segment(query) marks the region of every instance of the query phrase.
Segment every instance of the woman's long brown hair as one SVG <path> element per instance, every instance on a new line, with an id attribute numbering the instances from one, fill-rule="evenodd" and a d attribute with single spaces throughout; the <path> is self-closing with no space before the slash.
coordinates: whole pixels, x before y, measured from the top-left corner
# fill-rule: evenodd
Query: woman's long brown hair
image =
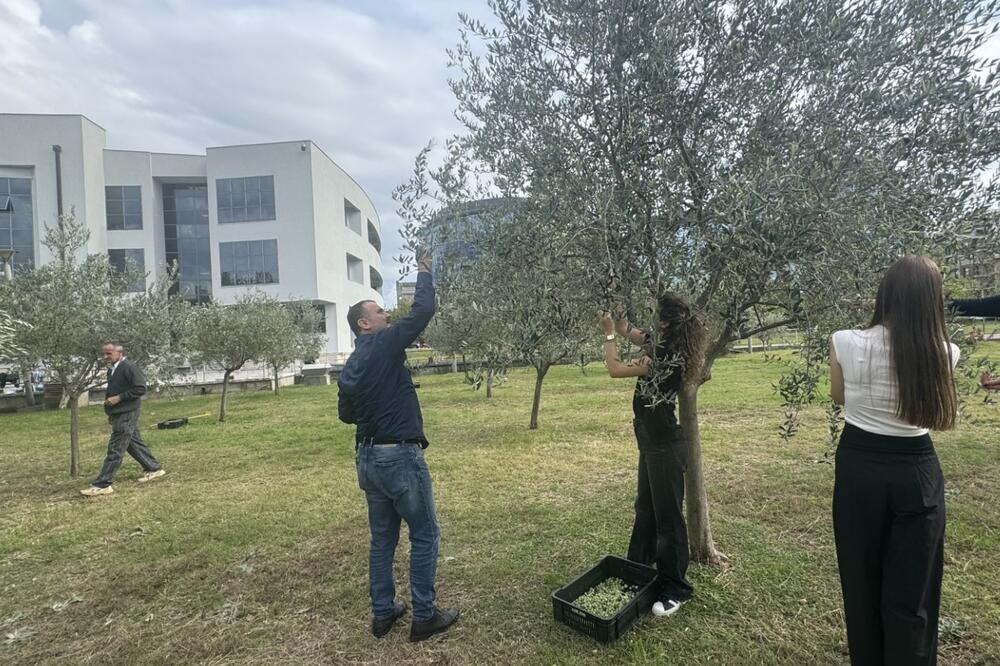
<path id="1" fill-rule="evenodd" d="M 687 385 L 694 385 L 700 381 L 704 358 L 706 335 L 706 327 L 703 317 L 698 313 L 693 311 L 685 300 L 673 292 L 667 292 L 658 299 L 658 307 L 662 339 L 659 343 L 669 356 L 678 356 L 682 364 L 682 382 Z"/>
<path id="2" fill-rule="evenodd" d="M 905 422 L 920 427 L 937 430 L 954 428 L 957 411 L 957 400 L 952 371 L 952 355 L 945 323 L 942 277 L 936 264 L 927 257 L 911 255 L 901 259 L 888 269 L 879 286 L 871 326 L 882 325 L 887 329 L 898 394 L 897 416 Z"/>

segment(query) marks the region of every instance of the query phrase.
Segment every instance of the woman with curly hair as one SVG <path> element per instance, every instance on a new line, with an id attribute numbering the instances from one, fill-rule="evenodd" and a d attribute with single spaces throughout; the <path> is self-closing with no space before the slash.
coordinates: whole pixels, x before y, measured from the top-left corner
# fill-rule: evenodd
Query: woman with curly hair
<path id="1" fill-rule="evenodd" d="M 632 327 L 625 317 L 615 320 L 607 313 L 601 317 L 605 361 L 610 375 L 616 378 L 637 377 L 633 399 L 634 429 L 639 449 L 638 480 L 634 522 L 627 555 L 629 560 L 645 564 L 656 564 L 659 593 L 652 610 L 656 616 L 672 615 L 692 596 L 693 588 L 686 578 L 689 556 L 687 530 L 683 512 L 684 488 L 688 454 L 687 442 L 678 423 L 675 408 L 677 394 L 685 384 L 699 383 L 704 356 L 705 326 L 702 318 L 678 295 L 668 292 L 657 300 L 657 329 L 649 333 Z M 615 337 L 615 332 L 644 347 L 645 354 L 637 360 L 624 362 L 619 358 Z"/>

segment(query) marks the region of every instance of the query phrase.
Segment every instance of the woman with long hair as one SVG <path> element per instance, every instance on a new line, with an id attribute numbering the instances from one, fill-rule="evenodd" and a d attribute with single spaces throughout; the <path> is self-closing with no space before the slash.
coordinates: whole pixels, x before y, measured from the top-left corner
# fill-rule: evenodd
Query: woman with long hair
<path id="1" fill-rule="evenodd" d="M 945 524 L 944 479 L 928 430 L 948 430 L 956 424 L 957 402 L 953 372 L 960 350 L 948 341 L 941 274 L 934 262 L 923 256 L 907 256 L 890 266 L 877 291 L 874 314 L 867 329 L 837 331 L 832 337 L 830 358 L 832 400 L 845 406 L 845 426 L 837 448 L 833 508 L 833 522 L 851 661 L 856 666 L 895 664 L 914 666 L 936 663 L 938 618 L 942 577 Z"/>
<path id="2" fill-rule="evenodd" d="M 653 608 L 654 615 L 665 616 L 675 613 L 692 595 L 693 589 L 686 577 L 689 558 L 687 531 L 683 512 L 684 480 L 688 454 L 687 445 L 675 413 L 676 396 L 685 384 L 695 384 L 700 381 L 704 352 L 705 329 L 703 320 L 679 295 L 668 293 L 658 299 L 657 331 L 648 333 L 632 327 L 624 316 L 616 320 L 606 313 L 601 317 L 601 327 L 604 334 L 604 356 L 611 378 L 638 377 L 633 398 L 634 429 L 639 448 L 638 479 L 634 522 L 627 555 L 629 560 L 645 564 L 656 564 L 659 593 Z M 623 362 L 619 357 L 615 340 L 615 332 L 644 347 L 645 355 L 635 361 Z"/>

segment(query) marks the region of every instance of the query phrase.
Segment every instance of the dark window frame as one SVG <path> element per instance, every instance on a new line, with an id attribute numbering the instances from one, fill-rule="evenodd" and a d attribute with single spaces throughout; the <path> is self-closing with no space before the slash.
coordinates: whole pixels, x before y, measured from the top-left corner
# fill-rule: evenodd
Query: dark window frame
<path id="1" fill-rule="evenodd" d="M 15 271 L 24 268 L 29 269 L 35 267 L 35 243 L 36 237 L 34 219 L 33 179 L 29 177 L 5 176 L 0 178 L 0 196 L 9 197 L 13 212 L 0 212 L 0 248 L 16 250 L 16 253 L 11 260 Z"/>
<path id="2" fill-rule="evenodd" d="M 368 218 L 367 223 L 368 241 L 370 245 L 375 248 L 376 252 L 381 256 L 382 246 L 380 236 L 378 231 L 370 219 Z"/>
<path id="3" fill-rule="evenodd" d="M 224 287 L 237 287 L 259 285 L 280 284 L 277 239 L 257 239 L 251 240 L 219 242 L 220 285 Z"/>
<path id="4" fill-rule="evenodd" d="M 348 199 L 344 197 L 344 210 L 345 226 L 359 236 L 364 236 L 365 231 L 363 217 L 360 208 L 356 206 Z"/>
<path id="5" fill-rule="evenodd" d="M 218 223 L 223 224 L 276 220 L 276 201 L 274 179 L 273 175 L 221 178 L 216 178 L 216 202 Z"/>
<path id="6" fill-rule="evenodd" d="M 347 251 L 346 256 L 347 280 L 357 284 L 363 285 L 365 284 L 364 267 L 364 260 Z M 355 280 L 351 275 L 351 270 L 352 264 L 360 264 L 360 280 Z"/>
<path id="7" fill-rule="evenodd" d="M 106 229 L 110 231 L 134 231 L 143 229 L 142 202 L 141 185 L 105 185 L 106 218 Z"/>
<path id="8" fill-rule="evenodd" d="M 165 258 L 169 267 L 176 260 L 181 270 L 170 291 L 195 304 L 208 303 L 212 297 L 212 250 L 208 234 L 209 217 L 207 208 L 208 186 L 202 182 L 186 183 L 166 183 L 162 185 L 165 247 Z M 202 227 L 206 233 L 202 233 L 192 227 Z M 192 265 L 192 269 L 184 270 L 185 263 Z M 204 207 L 199 205 L 202 200 L 206 201 Z"/>
<path id="9" fill-rule="evenodd" d="M 144 273 L 146 272 L 145 261 L 145 248 L 109 248 L 108 251 L 109 262 L 114 270 L 124 271 L 127 259 L 132 259 L 136 264 Z M 146 287 L 146 277 L 144 275 L 142 281 L 131 284 L 128 290 L 129 293 L 141 293 L 145 291 Z M 111 253 L 120 253 L 120 258 L 116 260 L 115 255 Z"/>
<path id="10" fill-rule="evenodd" d="M 369 265 L 369 277 L 370 287 L 381 294 L 383 285 L 384 287 L 384 280 L 381 274 L 373 265 Z"/>

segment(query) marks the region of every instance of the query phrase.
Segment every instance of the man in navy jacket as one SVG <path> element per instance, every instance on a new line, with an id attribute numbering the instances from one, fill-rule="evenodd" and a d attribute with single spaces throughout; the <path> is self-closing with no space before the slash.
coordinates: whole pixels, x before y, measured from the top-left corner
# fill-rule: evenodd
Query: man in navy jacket
<path id="1" fill-rule="evenodd" d="M 340 420 L 356 425 L 356 464 L 360 488 L 366 493 L 371 535 L 369 574 L 373 612 L 372 633 L 382 638 L 405 612 L 406 604 L 396 601 L 392 567 L 402 519 L 407 522 L 411 544 L 410 581 L 413 610 L 410 641 L 420 641 L 448 629 L 458 618 L 459 612 L 436 607 L 435 582 L 440 533 L 436 517 L 431 478 L 422 450 L 429 446 L 424 434 L 421 410 L 409 370 L 405 367 L 407 349 L 430 322 L 436 306 L 431 273 L 431 256 L 426 253 L 419 257 L 417 283 L 411 310 L 406 317 L 390 325 L 388 315 L 375 301 L 360 301 L 348 310 L 348 322 L 356 337 L 355 348 L 338 379 Z"/>
<path id="2" fill-rule="evenodd" d="M 143 467 L 144 473 L 139 482 L 145 482 L 161 477 L 166 474 L 139 434 L 139 420 L 141 397 L 146 391 L 146 382 L 141 369 L 132 361 L 125 357 L 122 344 L 108 342 L 102 348 L 102 356 L 108 367 L 106 396 L 104 408 L 112 428 L 107 454 L 100 474 L 90 487 L 80 491 L 86 497 L 113 494 L 112 482 L 126 451 Z"/>

